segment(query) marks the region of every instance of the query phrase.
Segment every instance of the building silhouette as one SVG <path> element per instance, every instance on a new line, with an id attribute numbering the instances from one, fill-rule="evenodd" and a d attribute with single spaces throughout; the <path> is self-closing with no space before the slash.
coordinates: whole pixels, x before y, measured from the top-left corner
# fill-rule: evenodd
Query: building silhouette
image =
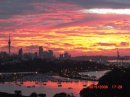
<path id="1" fill-rule="evenodd" d="M 38 56 L 37 52 L 34 53 L 36 59 Z"/>
<path id="2" fill-rule="evenodd" d="M 21 47 L 18 52 L 18 55 L 21 59 L 23 56 L 23 49 Z"/>
<path id="3" fill-rule="evenodd" d="M 71 56 L 68 52 L 64 52 L 64 53 L 59 55 L 59 59 L 70 59 L 71 57 Z"/>
<path id="4" fill-rule="evenodd" d="M 49 57 L 53 57 L 54 55 L 53 51 L 52 50 L 48 50 L 48 55 Z"/>
<path id="5" fill-rule="evenodd" d="M 70 59 L 71 57 L 71 55 L 67 52 L 64 53 L 64 58 L 66 59 Z"/>
<path id="6" fill-rule="evenodd" d="M 11 55 L 11 44 L 10 33 L 9 35 L 8 44 L 9 56 Z"/>
<path id="7" fill-rule="evenodd" d="M 40 46 L 39 49 L 39 58 L 45 58 L 46 59 L 55 57 L 54 56 L 54 54 L 52 50 L 44 51 L 42 46 Z"/>
<path id="8" fill-rule="evenodd" d="M 43 56 L 43 47 L 41 45 L 39 48 L 39 57 L 42 58 Z"/>

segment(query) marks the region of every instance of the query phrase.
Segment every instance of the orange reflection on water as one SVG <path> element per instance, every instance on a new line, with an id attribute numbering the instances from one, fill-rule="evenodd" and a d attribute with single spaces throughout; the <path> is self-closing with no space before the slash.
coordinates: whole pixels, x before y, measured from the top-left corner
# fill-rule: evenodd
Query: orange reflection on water
<path id="1" fill-rule="evenodd" d="M 37 82 L 25 81 L 27 82 L 23 82 L 23 86 L 25 86 L 29 87 L 27 86 L 32 87 L 41 87 L 46 88 L 44 87 L 50 88 L 54 88 L 61 89 L 59 88 L 65 89 L 69 89 L 73 91 L 73 92 L 78 94 L 82 89 L 89 86 L 93 84 L 95 85 L 99 82 L 89 81 L 79 81 L 75 82 L 77 81 L 69 82 L 60 82 L 62 83 L 47 81 L 49 82 Z"/>
<path id="2" fill-rule="evenodd" d="M 27 82 L 23 82 L 23 86 L 37 86 L 35 82 L 29 81 L 25 81 Z"/>
<path id="3" fill-rule="evenodd" d="M 62 88 L 66 88 L 70 87 L 75 88 L 83 88 L 83 85 L 86 85 L 87 87 L 93 84 L 96 85 L 97 83 L 98 82 L 88 81 L 84 82 L 80 81 L 76 82 L 64 82 L 60 83 L 62 86 Z M 47 81 L 47 86 L 50 87 L 57 87 L 58 85 L 58 83 L 57 82 L 53 82 L 49 81 L 48 83 Z"/>

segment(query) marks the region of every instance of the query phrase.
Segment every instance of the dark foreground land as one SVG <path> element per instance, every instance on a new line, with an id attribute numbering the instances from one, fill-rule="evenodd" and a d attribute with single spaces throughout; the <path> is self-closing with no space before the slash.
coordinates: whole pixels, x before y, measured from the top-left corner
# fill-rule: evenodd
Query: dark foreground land
<path id="1" fill-rule="evenodd" d="M 4 61 L 5 64 L 0 63 L 0 73 L 12 73 L 12 77 L 10 74 L 10 76 L 6 76 L 0 75 L 0 82 L 10 81 L 14 81 L 23 77 L 23 75 L 19 75 L 16 73 L 23 72 L 32 72 L 36 73 L 34 72 L 41 73 L 50 73 L 55 74 L 55 73 L 61 76 L 69 78 L 84 80 L 81 76 L 80 74 L 79 76 L 79 72 L 94 71 L 109 70 L 112 68 L 109 66 L 107 66 L 103 64 L 91 61 L 81 60 L 73 60 L 69 59 L 65 60 L 55 59 L 34 59 L 32 60 L 23 60 L 15 62 L 9 61 L 7 63 Z"/>
<path id="2" fill-rule="evenodd" d="M 96 86 L 91 86 L 87 88 L 82 89 L 80 93 L 80 96 L 83 97 L 130 97 L 130 69 L 114 69 L 114 70 L 108 73 L 100 79 L 98 85 Z"/>
<path id="3" fill-rule="evenodd" d="M 109 67 L 103 64 L 95 62 L 86 61 L 82 60 L 83 61 L 79 60 L 68 60 L 70 59 L 66 60 L 52 59 L 36 59 L 32 60 L 28 60 L 24 61 L 22 60 L 17 62 L 13 62 L 11 61 L 4 64 L 1 63 L 0 65 L 1 69 L 0 67 L 0 72 L 44 72 L 42 73 L 47 72 L 53 71 L 56 72 L 60 72 L 65 70 L 70 71 L 82 71 L 87 70 L 91 71 L 100 70 L 106 70 L 110 69 Z"/>
<path id="4" fill-rule="evenodd" d="M 100 79 L 98 85 L 94 86 L 91 86 L 87 88 L 82 89 L 80 92 L 80 97 L 130 97 L 130 69 L 115 69 L 109 72 Z M 15 92 L 15 94 L 0 93 L 0 97 L 24 97 L 26 96 L 22 96 L 20 92 L 16 91 L 18 92 Z M 65 93 L 60 93 L 53 96 L 54 97 L 74 97 L 73 95 L 69 95 Z M 45 94 L 39 95 L 35 94 L 37 93 L 33 93 L 28 97 L 46 97 L 46 95 Z"/>

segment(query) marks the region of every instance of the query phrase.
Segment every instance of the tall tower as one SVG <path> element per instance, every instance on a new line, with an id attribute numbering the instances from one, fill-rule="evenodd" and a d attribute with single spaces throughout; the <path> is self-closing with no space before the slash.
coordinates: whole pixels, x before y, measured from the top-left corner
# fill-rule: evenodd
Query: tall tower
<path id="1" fill-rule="evenodd" d="M 11 44 L 10 33 L 9 35 L 8 44 L 9 55 L 10 57 L 11 49 Z"/>

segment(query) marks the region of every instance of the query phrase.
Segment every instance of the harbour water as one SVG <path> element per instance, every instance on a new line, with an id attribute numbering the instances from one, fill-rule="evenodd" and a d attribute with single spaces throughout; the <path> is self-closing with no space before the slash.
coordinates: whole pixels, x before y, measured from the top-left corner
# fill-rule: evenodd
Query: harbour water
<path id="1" fill-rule="evenodd" d="M 21 93 L 26 96 L 28 96 L 33 92 L 35 92 L 39 94 L 42 93 L 46 94 L 47 97 L 53 97 L 55 94 L 63 92 L 71 94 L 72 93 L 77 97 L 79 97 L 79 93 L 82 89 L 91 85 L 94 84 L 96 85 L 98 82 L 98 81 L 81 80 L 66 78 L 59 76 L 53 75 L 55 76 L 44 75 L 38 74 L 34 76 L 31 76 L 31 75 L 23 77 L 22 81 L 21 79 L 20 79 L 16 81 L 12 82 L 5 82 L 0 84 L 0 92 L 12 93 L 13 94 L 15 90 L 19 90 L 23 92 Z M 99 75 L 99 74 L 103 76 L 106 72 L 102 71 L 97 71 L 95 74 L 95 70 L 92 74 L 92 72 L 85 72 L 86 75 L 87 73 L 91 76 L 95 76 L 98 77 Z M 83 75 L 83 72 L 82 73 Z"/>
<path id="2" fill-rule="evenodd" d="M 46 97 L 53 97 L 56 93 L 60 93 L 63 92 L 71 94 L 72 93 L 77 97 L 79 97 L 79 94 L 80 90 L 92 84 L 97 84 L 97 82 L 87 81 L 83 82 L 79 81 L 81 82 L 64 82 L 60 83 L 60 85 L 56 82 L 51 82 L 49 81 L 45 83 L 47 84 L 40 82 L 32 82 L 26 81 L 28 82 L 23 82 L 23 84 L 16 85 L 14 82 L 10 83 L 0 84 L 0 91 L 3 92 L 11 93 L 13 94 L 15 90 L 21 90 L 23 95 L 28 96 L 33 92 L 40 93 L 44 93 L 48 96 Z"/>

